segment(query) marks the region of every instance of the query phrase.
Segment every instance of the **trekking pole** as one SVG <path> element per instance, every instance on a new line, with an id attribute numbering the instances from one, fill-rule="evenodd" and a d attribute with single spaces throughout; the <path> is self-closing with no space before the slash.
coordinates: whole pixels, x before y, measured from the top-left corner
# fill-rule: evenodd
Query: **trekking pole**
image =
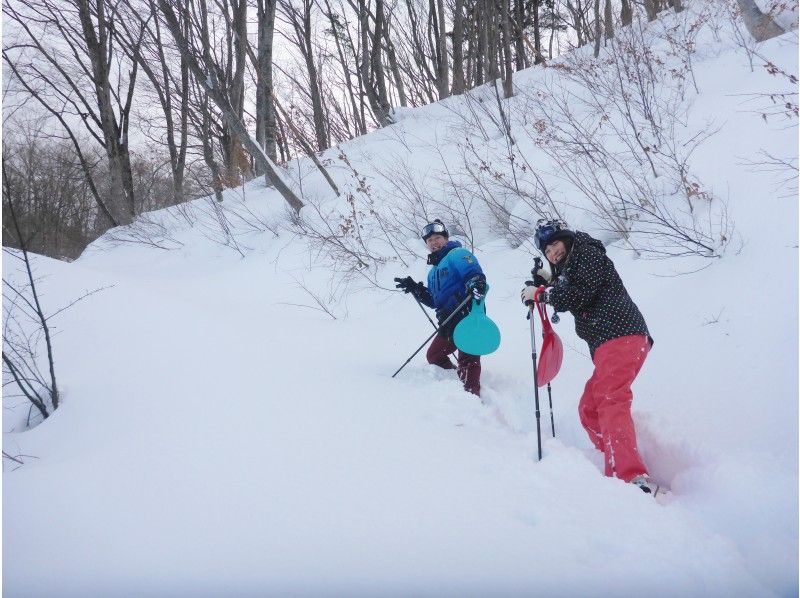
<path id="1" fill-rule="evenodd" d="M 552 437 L 555 438 L 554 418 L 553 414 L 552 393 L 551 384 L 549 381 L 547 384 L 547 388 L 549 404 Z M 545 317 L 546 315 L 546 306 L 541 306 L 541 309 L 545 309 Z M 544 330 L 542 331 L 543 339 L 545 334 Z"/>
<path id="2" fill-rule="evenodd" d="M 393 379 L 433 337 L 457 314 L 461 311 L 461 309 L 474 297 L 470 292 L 467 296 L 430 336 L 419 347 L 392 376 Z"/>
<path id="3" fill-rule="evenodd" d="M 551 425 L 552 438 L 555 438 L 554 418 L 553 414 L 552 393 L 551 384 L 548 380 L 547 387 Z M 540 310 L 540 314 L 544 319 L 546 316 L 546 306 L 542 304 L 536 307 Z M 543 339 L 544 339 L 545 333 L 544 328 L 542 332 Z"/>
<path id="4" fill-rule="evenodd" d="M 528 319 L 530 324 L 532 355 L 534 386 L 535 408 L 537 439 L 538 458 L 541 462 L 542 456 L 541 430 L 540 423 L 540 409 L 538 387 L 537 360 L 537 355 L 535 331 L 535 320 L 533 313 L 534 306 L 533 302 L 529 302 L 529 306 Z M 533 286 L 533 281 L 526 281 L 526 286 Z"/>
<path id="5" fill-rule="evenodd" d="M 551 384 L 548 381 L 547 387 L 549 404 L 551 423 L 551 429 L 553 438 L 555 438 L 555 433 L 553 412 Z M 543 263 L 540 257 L 535 257 L 534 262 L 534 266 L 531 271 L 532 275 L 535 277 L 543 267 Z M 558 323 L 558 318 L 557 313 L 554 312 L 552 319 L 553 323 Z M 542 333 L 544 336 L 544 329 Z M 533 284 L 532 280 L 530 284 Z"/>
<path id="6" fill-rule="evenodd" d="M 435 329 L 437 328 L 437 327 L 417 296 L 413 295 L 416 301 L 420 308 L 423 312 L 428 320 Z"/>

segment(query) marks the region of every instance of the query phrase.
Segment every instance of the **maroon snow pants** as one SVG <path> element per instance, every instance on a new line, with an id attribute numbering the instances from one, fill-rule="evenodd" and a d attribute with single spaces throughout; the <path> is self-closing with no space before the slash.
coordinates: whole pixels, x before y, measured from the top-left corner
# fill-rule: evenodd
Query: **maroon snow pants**
<path id="1" fill-rule="evenodd" d="M 458 351 L 457 359 L 458 365 L 454 364 L 448 356 L 458 350 L 451 339 L 445 337 L 437 333 L 427 351 L 427 359 L 430 364 L 436 365 L 444 369 L 457 369 L 458 376 L 464 384 L 465 390 L 480 397 L 480 375 L 481 369 L 480 356 L 471 355 Z"/>
<path id="2" fill-rule="evenodd" d="M 595 371 L 587 383 L 579 404 L 580 420 L 596 448 L 605 454 L 605 474 L 629 481 L 638 475 L 647 474 L 647 470 L 638 452 L 634 423 L 631 414 L 632 395 L 631 386 L 651 349 L 647 336 L 626 336 L 607 341 L 598 347 L 594 355 Z"/>

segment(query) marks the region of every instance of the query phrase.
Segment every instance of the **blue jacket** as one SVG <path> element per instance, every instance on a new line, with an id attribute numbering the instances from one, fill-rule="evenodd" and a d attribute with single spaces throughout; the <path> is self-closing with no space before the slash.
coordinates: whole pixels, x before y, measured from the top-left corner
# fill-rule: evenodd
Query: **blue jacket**
<path id="1" fill-rule="evenodd" d="M 432 267 L 428 274 L 427 293 L 420 293 L 419 299 L 423 303 L 435 309 L 440 322 L 453 312 L 458 305 L 467 297 L 466 283 L 475 277 L 486 280 L 476 257 L 470 252 L 462 247 L 459 241 L 449 241 L 442 249 L 429 255 L 428 262 Z"/>

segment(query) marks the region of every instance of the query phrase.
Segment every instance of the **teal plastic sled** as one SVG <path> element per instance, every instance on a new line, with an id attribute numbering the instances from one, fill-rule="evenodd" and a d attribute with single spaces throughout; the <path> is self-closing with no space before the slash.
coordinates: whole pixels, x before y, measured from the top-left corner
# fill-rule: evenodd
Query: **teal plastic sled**
<path id="1" fill-rule="evenodd" d="M 471 311 L 455 328 L 453 335 L 453 341 L 459 350 L 470 355 L 485 355 L 495 352 L 500 345 L 501 339 L 499 328 L 486 314 L 485 299 L 479 301 L 473 298 Z"/>

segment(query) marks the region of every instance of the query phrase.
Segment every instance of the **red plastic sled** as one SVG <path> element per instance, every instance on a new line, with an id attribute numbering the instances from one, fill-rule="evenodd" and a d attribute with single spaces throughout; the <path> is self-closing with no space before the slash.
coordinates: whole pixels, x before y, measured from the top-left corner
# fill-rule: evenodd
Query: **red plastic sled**
<path id="1" fill-rule="evenodd" d="M 536 306 L 542 323 L 543 331 L 543 342 L 541 351 L 537 366 L 537 378 L 538 386 L 541 387 L 547 384 L 553 380 L 559 372 L 563 358 L 563 347 L 561 339 L 554 331 L 547 315 L 545 304 L 536 301 Z"/>

